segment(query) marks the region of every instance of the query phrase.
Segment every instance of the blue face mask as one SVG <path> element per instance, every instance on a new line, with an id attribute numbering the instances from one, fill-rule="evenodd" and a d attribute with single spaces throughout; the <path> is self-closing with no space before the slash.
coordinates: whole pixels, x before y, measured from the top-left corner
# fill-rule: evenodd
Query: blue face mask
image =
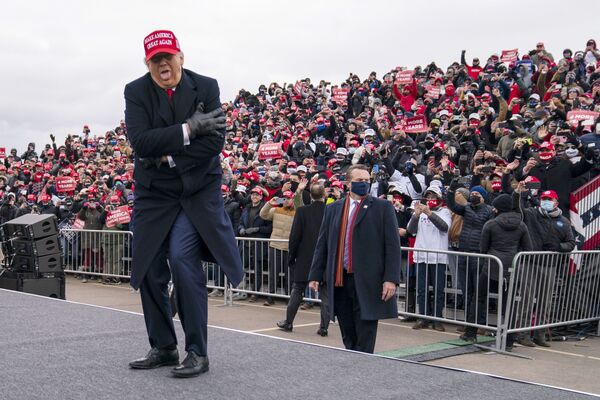
<path id="1" fill-rule="evenodd" d="M 368 182 L 352 182 L 351 185 L 351 192 L 359 196 L 365 196 L 368 194 L 370 187 L 370 183 Z"/>
<path id="2" fill-rule="evenodd" d="M 542 125 L 545 122 L 542 120 L 535 120 L 534 122 L 534 126 L 538 127 Z"/>
<path id="3" fill-rule="evenodd" d="M 317 131 L 321 132 L 322 131 L 326 129 L 326 128 L 325 124 L 317 124 Z"/>
<path id="4" fill-rule="evenodd" d="M 114 146 L 115 145 L 117 144 L 117 141 L 115 140 L 111 140 L 109 143 Z"/>
<path id="5" fill-rule="evenodd" d="M 550 200 L 541 200 L 540 203 L 541 208 L 549 212 L 553 211 L 555 209 L 554 205 L 554 201 Z"/>

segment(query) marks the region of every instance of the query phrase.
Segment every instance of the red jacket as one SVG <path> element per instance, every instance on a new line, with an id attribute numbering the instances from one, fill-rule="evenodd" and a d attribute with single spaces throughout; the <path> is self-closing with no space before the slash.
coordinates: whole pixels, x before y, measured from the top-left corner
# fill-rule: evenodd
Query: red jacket
<path id="1" fill-rule="evenodd" d="M 394 95 L 400 103 L 402 108 L 406 111 L 410 111 L 413 104 L 414 104 L 415 100 L 418 96 L 415 79 L 409 87 L 410 91 L 410 94 L 406 96 L 403 95 L 398 88 L 397 85 L 393 85 L 393 91 Z"/>

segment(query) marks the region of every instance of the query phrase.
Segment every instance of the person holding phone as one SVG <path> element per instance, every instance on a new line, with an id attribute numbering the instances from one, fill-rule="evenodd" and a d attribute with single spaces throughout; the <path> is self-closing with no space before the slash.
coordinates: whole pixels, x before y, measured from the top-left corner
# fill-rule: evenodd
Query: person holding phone
<path id="1" fill-rule="evenodd" d="M 447 255 L 435 253 L 435 250 L 447 251 L 448 247 L 448 232 L 451 226 L 452 218 L 451 212 L 443 204 L 442 192 L 438 186 L 431 186 L 426 190 L 424 203 L 416 203 L 414 211 L 407 228 L 408 233 L 416 235 L 415 248 L 423 248 L 432 249 L 432 253 L 424 252 L 415 252 L 413 256 L 416 264 L 417 284 L 417 295 L 418 313 L 423 316 L 413 325 L 413 329 L 421 329 L 426 328 L 431 324 L 434 329 L 442 332 L 446 330 L 439 321 L 428 321 L 427 316 L 443 318 L 443 309 L 445 305 L 445 294 Z M 428 290 L 431 285 L 434 291 Z"/>
<path id="2" fill-rule="evenodd" d="M 554 145 L 549 142 L 543 142 L 539 147 L 538 159 L 532 157 L 527 160 L 523 168 L 515 170 L 515 177 L 518 181 L 522 181 L 528 176 L 535 176 L 542 184 L 540 191 L 552 190 L 556 191 L 558 198 L 558 204 L 564 215 L 569 215 L 569 210 L 571 186 L 571 180 L 589 171 L 594 166 L 594 149 L 589 147 L 585 149 L 584 157 L 578 162 L 574 164 L 568 160 L 556 156 Z"/>
<path id="3" fill-rule="evenodd" d="M 282 197 L 274 197 L 264 205 L 259 214 L 262 219 L 266 221 L 272 221 L 273 228 L 270 239 L 275 240 L 289 240 L 291 230 L 295 213 L 294 200 L 294 193 L 289 190 L 283 192 Z M 276 283 L 280 283 L 279 287 L 283 288 L 287 288 L 286 284 L 289 273 L 287 268 L 288 264 L 289 246 L 288 242 L 272 241 L 269 242 L 268 259 L 268 285 L 269 293 L 275 293 L 276 287 Z M 264 305 L 269 306 L 273 305 L 274 301 L 271 296 L 267 296 Z M 283 282 L 276 282 L 280 271 L 284 274 Z"/>

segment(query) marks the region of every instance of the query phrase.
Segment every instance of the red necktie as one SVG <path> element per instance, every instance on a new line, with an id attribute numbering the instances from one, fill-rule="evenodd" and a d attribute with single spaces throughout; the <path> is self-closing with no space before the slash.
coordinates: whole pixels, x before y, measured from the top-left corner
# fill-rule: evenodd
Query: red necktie
<path id="1" fill-rule="evenodd" d="M 168 88 L 170 89 L 166 89 L 167 95 L 169 100 L 172 100 L 173 95 L 174 91 L 175 90 Z"/>
<path id="2" fill-rule="evenodd" d="M 350 207 L 354 202 L 354 207 L 349 215 L 346 230 L 344 248 L 344 267 L 348 273 L 352 273 L 352 239 L 353 229 L 356 217 L 361 203 L 357 201 L 351 201 Z"/>

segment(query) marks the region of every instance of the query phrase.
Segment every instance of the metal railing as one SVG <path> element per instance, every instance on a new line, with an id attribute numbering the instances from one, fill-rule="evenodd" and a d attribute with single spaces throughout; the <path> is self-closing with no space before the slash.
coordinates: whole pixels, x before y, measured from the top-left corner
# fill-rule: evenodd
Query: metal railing
<path id="1" fill-rule="evenodd" d="M 236 288 L 230 288 L 233 293 L 262 296 L 275 298 L 290 299 L 292 281 L 288 264 L 288 240 L 282 239 L 254 238 L 236 238 L 245 272 L 245 280 Z M 304 299 L 305 301 L 320 302 L 314 293 L 307 289 Z"/>
<path id="2" fill-rule="evenodd" d="M 600 251 L 574 251 L 570 253 L 538 252 L 522 252 L 517 254 L 513 260 L 508 291 L 507 315 L 502 328 L 502 349 L 505 350 L 508 334 L 516 334 L 573 324 L 600 321 Z"/>
<path id="3" fill-rule="evenodd" d="M 128 279 L 130 277 L 132 254 L 132 239 L 133 235 L 131 231 L 93 230 L 61 229 L 59 238 L 63 251 L 63 263 L 66 273 L 105 277 Z"/>
<path id="4" fill-rule="evenodd" d="M 238 246 L 245 272 L 245 280 L 236 288 L 231 288 L 219 265 L 207 262 L 203 263 L 208 288 L 225 291 L 225 302 L 231 305 L 231 296 L 237 292 L 242 296 L 255 295 L 276 298 L 289 299 L 291 284 L 288 262 L 287 240 L 279 239 L 247 238 L 237 238 Z M 131 271 L 133 232 L 127 231 L 60 229 L 60 240 L 63 251 L 63 261 L 66 273 L 87 276 L 95 276 L 108 278 L 129 279 Z M 306 301 L 320 302 L 312 291 L 307 290 Z"/>
<path id="5" fill-rule="evenodd" d="M 433 322 L 443 322 L 496 332 L 496 348 L 500 348 L 500 338 L 498 332 L 501 325 L 504 300 L 503 288 L 504 278 L 504 271 L 502 263 L 498 258 L 492 255 L 452 251 L 402 247 L 402 261 L 403 281 L 398 292 L 400 315 L 414 317 Z"/>

